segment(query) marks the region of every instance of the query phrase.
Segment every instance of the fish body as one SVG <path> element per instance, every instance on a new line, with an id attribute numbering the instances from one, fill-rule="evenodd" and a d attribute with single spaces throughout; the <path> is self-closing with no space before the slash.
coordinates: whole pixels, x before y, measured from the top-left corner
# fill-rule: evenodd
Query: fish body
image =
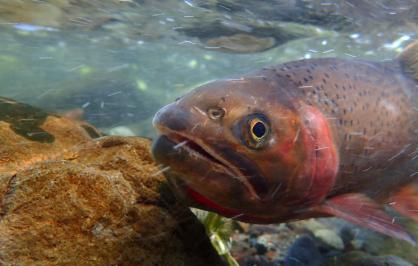
<path id="1" fill-rule="evenodd" d="M 271 223 L 325 216 L 337 216 L 352 222 L 414 243 L 413 238 L 392 220 L 380 206 L 389 203 L 408 216 L 416 218 L 413 208 L 418 209 L 418 190 L 416 186 L 418 166 L 417 153 L 418 131 L 418 42 L 416 42 L 395 60 L 383 63 L 358 60 L 347 60 L 334 58 L 302 60 L 269 67 L 234 78 L 211 82 L 194 90 L 157 112 L 153 122 L 160 134 L 153 147 L 153 153 L 156 160 L 170 169 L 165 173 L 178 193 L 190 200 L 192 205 L 244 221 L 259 223 Z"/>

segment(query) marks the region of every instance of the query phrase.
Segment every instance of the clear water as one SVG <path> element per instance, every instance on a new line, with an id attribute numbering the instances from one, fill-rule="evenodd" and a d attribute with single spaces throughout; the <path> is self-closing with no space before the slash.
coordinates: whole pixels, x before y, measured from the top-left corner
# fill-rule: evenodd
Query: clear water
<path id="1" fill-rule="evenodd" d="M 352 57 L 381 60 L 390 59 L 410 40 L 417 37 L 417 8 L 412 1 L 383 1 L 370 5 L 357 0 L 350 4 L 339 5 L 328 1 L 317 1 L 310 7 L 307 2 L 303 8 L 295 1 L 260 1 L 259 5 L 251 1 L 78 1 L 74 4 L 64 1 L 43 1 L 37 4 L 23 1 L 0 1 L 0 65 L 1 95 L 56 111 L 64 111 L 83 107 L 86 119 L 102 128 L 109 129 L 118 126 L 129 126 L 135 134 L 153 135 L 148 120 L 159 107 L 199 84 L 214 79 L 242 73 L 267 65 L 297 59 L 329 56 Z M 205 33 L 211 38 L 233 33 L 244 33 L 258 37 L 272 36 L 277 30 L 302 32 L 306 37 L 292 40 L 263 52 L 243 53 L 229 53 L 221 52 L 195 37 L 188 36 L 180 30 L 192 28 L 204 37 Z M 303 17 L 307 9 L 321 16 L 309 24 L 310 17 Z M 268 23 L 272 24 L 261 36 L 257 36 L 259 28 Z M 122 96 L 128 91 L 135 91 L 136 99 Z M 330 14 L 334 14 L 336 22 L 320 22 L 329 19 Z M 300 16 L 283 14 L 288 9 Z M 222 23 L 223 27 L 216 32 L 216 22 Z"/>
<path id="2" fill-rule="evenodd" d="M 215 79 L 242 73 L 268 65 L 304 58 L 327 57 L 358 58 L 382 61 L 392 59 L 407 44 L 418 37 L 418 3 L 414 0 L 385 0 L 371 1 L 353 0 L 342 3 L 338 1 L 286 1 L 212 0 L 208 1 L 178 0 L 126 0 L 112 1 L 84 0 L 14 1 L 0 0 L 0 95 L 57 112 L 64 112 L 79 108 L 84 111 L 84 118 L 106 132 L 113 134 L 137 135 L 151 137 L 155 135 L 150 121 L 156 110 L 199 84 Z M 223 51 L 215 39 L 234 34 L 246 34 L 262 41 L 258 51 L 243 52 L 240 48 L 249 44 L 244 42 L 233 43 L 229 51 Z M 287 39 L 286 34 L 300 36 Z M 271 48 L 271 42 L 278 44 Z"/>

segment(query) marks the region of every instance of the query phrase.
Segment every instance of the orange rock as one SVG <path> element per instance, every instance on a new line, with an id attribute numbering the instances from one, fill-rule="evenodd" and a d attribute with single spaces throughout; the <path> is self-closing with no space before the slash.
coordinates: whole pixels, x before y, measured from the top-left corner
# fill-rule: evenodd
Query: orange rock
<path id="1" fill-rule="evenodd" d="M 88 131 L 97 133 L 93 127 L 67 118 L 51 115 L 25 105 L 18 104 L 30 111 L 24 114 L 17 112 L 16 106 L 12 106 L 4 99 L 0 99 L 0 198 L 0 265 L 224 265 L 212 247 L 203 227 L 188 208 L 177 204 L 157 166 L 153 162 L 150 152 L 150 140 L 133 137 L 104 137 L 94 140 L 86 131 L 85 126 L 89 126 Z M 25 133 L 34 131 L 44 134 L 43 138 L 32 139 Z M 32 121 L 28 126 L 25 121 Z"/>
<path id="2" fill-rule="evenodd" d="M 0 173 L 4 173 L 14 174 L 18 169 L 22 169 L 35 162 L 49 160 L 53 159 L 74 146 L 92 140 L 92 138 L 100 136 L 100 133 L 92 126 L 86 123 L 46 112 L 40 109 L 5 98 L 0 97 Z"/>

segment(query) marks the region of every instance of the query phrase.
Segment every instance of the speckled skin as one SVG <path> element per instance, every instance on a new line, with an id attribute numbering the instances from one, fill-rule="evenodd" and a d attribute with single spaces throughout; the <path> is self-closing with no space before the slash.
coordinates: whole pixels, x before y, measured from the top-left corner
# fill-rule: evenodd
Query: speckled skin
<path id="1" fill-rule="evenodd" d="M 418 140 L 417 130 L 418 126 L 418 86 L 416 82 L 404 74 L 397 62 L 381 63 L 353 60 L 329 59 L 317 59 L 292 62 L 262 70 L 260 74 L 269 79 L 279 78 L 277 89 L 300 98 L 307 103 L 317 107 L 326 115 L 333 130 L 334 139 L 339 151 L 340 159 L 339 172 L 336 183 L 330 196 L 344 192 L 355 191 L 362 191 L 372 197 L 384 196 L 389 191 L 393 191 L 393 188 L 417 178 L 418 162 L 416 155 Z M 284 77 L 289 80 L 294 86 L 280 86 L 280 81 Z"/>

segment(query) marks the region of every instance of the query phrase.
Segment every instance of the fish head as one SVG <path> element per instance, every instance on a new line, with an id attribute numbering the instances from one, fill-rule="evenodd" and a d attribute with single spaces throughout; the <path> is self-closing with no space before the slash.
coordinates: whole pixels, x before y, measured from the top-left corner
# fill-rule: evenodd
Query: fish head
<path id="1" fill-rule="evenodd" d="M 302 125 L 299 111 L 292 102 L 292 96 L 278 91 L 275 84 L 259 77 L 210 82 L 194 90 L 158 111 L 152 121 L 160 135 L 153 143 L 153 156 L 157 162 L 167 167 L 166 175 L 180 193 L 191 201 L 193 206 L 217 212 L 223 215 L 245 221 L 258 223 L 286 220 L 294 213 L 296 205 L 307 199 L 302 197 L 307 189 L 300 190 L 300 180 L 306 177 L 306 155 L 302 133 Z"/>

